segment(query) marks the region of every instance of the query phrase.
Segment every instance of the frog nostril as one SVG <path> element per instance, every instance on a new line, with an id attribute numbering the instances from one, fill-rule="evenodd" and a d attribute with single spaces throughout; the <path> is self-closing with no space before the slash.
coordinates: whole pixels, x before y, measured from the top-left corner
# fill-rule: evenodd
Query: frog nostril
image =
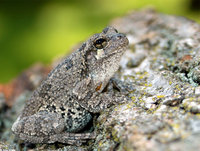
<path id="1" fill-rule="evenodd" d="M 119 35 L 118 38 L 120 39 L 125 36 Z"/>
<path id="2" fill-rule="evenodd" d="M 122 34 L 118 34 L 116 38 L 118 39 L 122 39 L 126 36 Z"/>

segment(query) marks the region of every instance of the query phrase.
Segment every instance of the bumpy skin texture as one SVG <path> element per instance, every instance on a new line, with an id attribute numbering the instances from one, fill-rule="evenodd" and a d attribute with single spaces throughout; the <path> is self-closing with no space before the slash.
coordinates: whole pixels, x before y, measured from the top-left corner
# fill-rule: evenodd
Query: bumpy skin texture
<path id="1" fill-rule="evenodd" d="M 45 81 L 43 81 L 40 87 L 36 89 L 30 99 L 28 100 L 22 113 L 13 125 L 11 130 L 21 139 L 33 143 L 48 143 L 59 142 L 71 144 L 79 144 L 83 142 L 87 139 L 90 139 L 95 137 L 93 133 L 77 133 L 80 131 L 89 123 L 92 118 L 92 113 L 97 113 L 103 110 L 113 104 L 122 103 L 128 99 L 119 93 L 115 93 L 107 86 L 111 77 L 118 70 L 120 59 L 124 52 L 128 44 L 128 40 L 125 35 L 118 33 L 117 30 L 112 27 L 107 27 L 101 33 L 93 35 L 91 38 L 82 44 L 82 46 L 63 61 L 54 69 L 50 73 Z"/>

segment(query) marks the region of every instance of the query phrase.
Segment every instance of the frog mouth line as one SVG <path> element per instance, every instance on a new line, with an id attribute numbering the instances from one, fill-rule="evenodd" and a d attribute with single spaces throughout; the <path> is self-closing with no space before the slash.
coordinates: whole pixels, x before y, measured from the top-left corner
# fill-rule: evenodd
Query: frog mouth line
<path id="1" fill-rule="evenodd" d="M 126 52 L 124 51 L 128 48 L 120 48 L 122 49 L 118 49 L 118 50 L 111 53 L 109 54 L 104 53 L 106 54 L 104 54 L 105 56 L 101 58 L 99 58 L 99 61 L 101 61 L 105 59 L 109 58 L 116 55 L 117 54 L 122 52 Z"/>

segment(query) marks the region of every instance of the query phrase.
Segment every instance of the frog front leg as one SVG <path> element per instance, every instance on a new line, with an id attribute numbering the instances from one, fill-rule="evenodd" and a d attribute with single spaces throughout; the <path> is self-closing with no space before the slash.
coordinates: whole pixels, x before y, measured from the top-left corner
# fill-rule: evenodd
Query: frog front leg
<path id="1" fill-rule="evenodd" d="M 77 101 L 79 104 L 81 106 L 87 110 L 88 111 L 94 113 L 98 113 L 111 106 L 111 105 L 124 103 L 132 100 L 127 96 L 131 90 L 132 91 L 135 90 L 135 89 L 132 84 L 128 83 L 125 83 L 115 78 L 112 78 L 108 83 L 106 87 L 102 91 L 101 86 L 104 84 L 101 84 L 95 88 L 92 88 L 97 92 L 93 92 L 93 94 L 89 93 L 87 87 L 90 79 L 89 78 L 80 82 L 77 87 L 76 86 L 73 92 L 74 94 L 78 98 Z"/>
<path id="2" fill-rule="evenodd" d="M 130 100 L 131 99 L 126 96 L 118 93 L 113 94 L 109 92 L 103 92 L 105 93 L 100 93 L 102 94 L 92 96 L 87 102 L 81 101 L 81 103 L 82 107 L 83 107 L 90 112 L 94 113 L 98 113 L 106 109 L 107 108 L 108 108 L 112 105 L 114 105 L 124 103 L 130 101 Z"/>
<path id="3" fill-rule="evenodd" d="M 111 106 L 111 105 L 115 105 L 124 103 L 132 100 L 127 96 L 127 91 L 125 94 L 125 90 L 123 90 L 124 92 L 116 92 L 112 89 L 110 87 L 112 86 L 108 86 L 107 89 L 109 91 L 104 92 L 104 91 L 100 93 L 97 92 L 93 94 L 91 98 L 87 100 L 79 100 L 81 106 L 90 112 L 94 113 L 98 113 Z"/>
<path id="4" fill-rule="evenodd" d="M 95 138 L 94 137 L 94 135 L 89 133 L 87 134 L 66 132 L 65 127 L 65 121 L 60 115 L 56 113 L 51 113 L 46 111 L 42 111 L 33 115 L 25 117 L 19 117 L 13 125 L 12 127 L 12 131 L 22 140 L 33 143 L 50 143 L 59 142 L 76 145 L 79 145 L 87 139 Z"/>

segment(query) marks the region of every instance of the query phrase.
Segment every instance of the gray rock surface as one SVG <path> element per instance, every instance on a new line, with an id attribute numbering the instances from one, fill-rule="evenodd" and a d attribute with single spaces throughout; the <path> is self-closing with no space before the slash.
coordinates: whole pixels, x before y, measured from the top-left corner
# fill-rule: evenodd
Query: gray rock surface
<path id="1" fill-rule="evenodd" d="M 200 150 L 200 146 L 198 141 L 200 138 L 200 120 L 199 116 L 200 108 L 199 86 L 200 82 L 199 77 L 200 73 L 199 69 L 200 47 L 200 25 L 183 17 L 171 16 L 157 13 L 152 10 L 145 10 L 137 12 L 133 12 L 124 17 L 115 20 L 110 24 L 121 32 L 126 34 L 130 43 L 130 47 L 122 59 L 121 64 L 121 70 L 115 75 L 123 80 L 131 82 L 135 87 L 135 91 L 129 94 L 132 99 L 132 102 L 108 109 L 107 112 L 100 115 L 97 121 L 98 125 L 97 129 L 101 134 L 97 138 L 93 147 L 102 150 L 116 150 L 120 151 L 127 150 L 137 150 L 141 151 L 152 150 L 160 151 L 167 150 Z"/>
<path id="2" fill-rule="evenodd" d="M 140 11 L 132 12 L 125 16 L 112 21 L 111 24 L 121 32 L 126 34 L 129 39 L 130 44 L 129 49 L 125 54 L 121 61 L 121 65 L 120 69 L 115 76 L 121 79 L 134 85 L 135 89 L 129 95 L 133 101 L 109 108 L 100 114 L 94 122 L 94 126 L 97 136 L 95 140 L 89 141 L 86 145 L 79 148 L 62 144 L 27 146 L 21 145 L 21 148 L 47 149 L 70 150 L 117 151 L 147 151 L 151 150 L 158 151 L 164 151 L 173 150 L 177 151 L 200 150 L 200 119 L 199 115 L 200 111 L 200 65 L 199 61 L 200 57 L 200 25 L 183 17 L 172 16 L 158 13 L 152 10 L 144 10 Z M 28 96 L 24 91 L 20 97 L 18 97 L 18 101 L 25 99 L 21 96 Z M 10 142 L 10 137 L 6 140 L 1 138 L 1 142 Z M 9 144 L 13 146 L 18 146 L 14 143 Z M 17 109 L 13 106 L 12 111 Z M 1 132 L 1 136 L 6 132 Z M 5 115 L 7 113 L 0 113 Z"/>

